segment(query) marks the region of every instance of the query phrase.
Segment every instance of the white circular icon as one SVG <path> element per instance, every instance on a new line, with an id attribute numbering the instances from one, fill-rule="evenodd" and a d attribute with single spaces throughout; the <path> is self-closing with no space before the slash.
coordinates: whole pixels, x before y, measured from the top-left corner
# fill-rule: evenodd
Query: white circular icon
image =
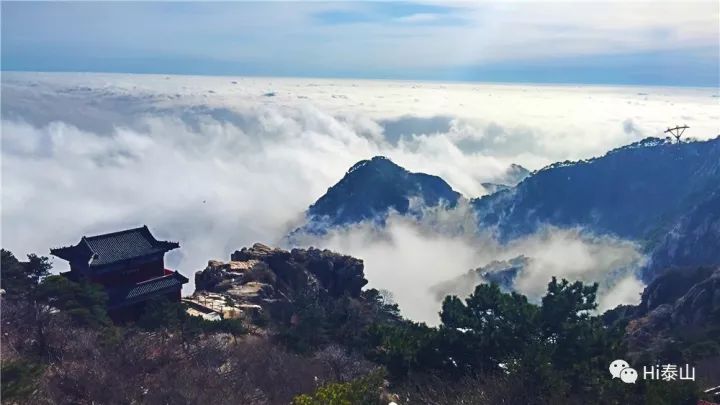
<path id="1" fill-rule="evenodd" d="M 626 368 L 630 368 L 629 363 L 624 360 L 619 359 L 612 362 L 609 367 L 609 370 L 613 378 L 619 378 L 620 376 L 621 371 Z"/>
<path id="2" fill-rule="evenodd" d="M 628 367 L 628 368 L 623 369 L 621 372 L 620 379 L 625 383 L 635 383 L 638 377 L 638 374 L 636 370 Z"/>

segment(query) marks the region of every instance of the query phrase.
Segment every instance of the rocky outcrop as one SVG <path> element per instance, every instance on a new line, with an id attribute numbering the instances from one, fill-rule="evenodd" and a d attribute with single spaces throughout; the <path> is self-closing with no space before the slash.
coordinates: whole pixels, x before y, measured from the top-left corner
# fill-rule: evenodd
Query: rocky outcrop
<path id="1" fill-rule="evenodd" d="M 655 308 L 644 316 L 630 321 L 626 329 L 626 340 L 628 343 L 628 350 L 631 357 L 638 357 L 642 352 L 655 353 L 661 353 L 666 345 L 675 342 L 675 339 L 666 333 L 671 327 L 671 320 L 673 309 L 672 304 L 664 304 Z"/>
<path id="2" fill-rule="evenodd" d="M 636 309 L 635 316 L 644 316 L 658 307 L 665 304 L 674 304 L 695 286 L 710 277 L 715 270 L 712 268 L 703 267 L 699 268 L 693 268 L 677 269 L 666 272 L 649 284 L 642 293 L 641 302 Z"/>
<path id="3" fill-rule="evenodd" d="M 364 266 L 362 260 L 328 251 L 313 248 L 305 249 L 293 249 L 289 252 L 284 250 L 271 248 L 261 244 L 256 244 L 249 248 L 244 248 L 231 254 L 231 262 L 256 262 L 265 264 L 276 275 L 278 279 L 286 288 L 291 290 L 310 285 L 315 285 L 331 296 L 338 297 L 347 294 L 353 297 L 359 296 L 361 290 L 368 282 L 364 276 Z"/>
<path id="4" fill-rule="evenodd" d="M 224 291 L 241 282 L 247 282 L 252 281 L 252 278 L 269 271 L 267 264 L 258 260 L 236 261 L 224 262 L 217 260 L 210 260 L 207 267 L 202 271 L 197 272 L 195 276 L 195 285 L 197 290 L 220 291 Z"/>
<path id="5" fill-rule="evenodd" d="M 638 356 L 644 353 L 661 353 L 671 344 L 681 342 L 686 346 L 708 339 L 712 340 L 713 336 L 720 327 L 720 268 L 697 268 L 695 269 L 678 269 L 666 272 L 651 283 L 644 291 L 641 302 L 637 307 L 626 309 L 629 320 L 626 329 L 626 341 L 631 355 Z"/>
<path id="6" fill-rule="evenodd" d="M 213 307 L 221 306 L 224 313 L 234 310 L 240 313 L 247 312 L 247 308 L 251 308 L 255 313 L 261 310 L 271 313 L 292 312 L 292 301 L 298 297 L 309 294 L 318 297 L 338 298 L 347 295 L 354 298 L 359 297 L 362 289 L 368 282 L 364 276 L 364 268 L 362 260 L 325 250 L 313 249 L 295 249 L 288 251 L 257 243 L 250 247 L 233 252 L 229 263 L 211 259 L 205 269 L 195 274 L 196 293 L 190 299 L 201 305 L 205 302 L 215 302 L 218 295 L 223 299 L 221 305 L 215 303 Z"/>

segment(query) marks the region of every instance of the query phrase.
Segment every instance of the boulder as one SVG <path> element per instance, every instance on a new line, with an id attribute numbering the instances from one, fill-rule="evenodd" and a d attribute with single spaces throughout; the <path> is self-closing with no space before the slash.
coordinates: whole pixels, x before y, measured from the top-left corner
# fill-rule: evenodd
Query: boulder
<path id="1" fill-rule="evenodd" d="M 273 297 L 275 290 L 272 285 L 256 282 L 250 282 L 240 285 L 235 285 L 226 291 L 227 295 L 240 301 L 241 302 L 259 302 L 261 299 Z"/>
<path id="2" fill-rule="evenodd" d="M 217 260 L 209 260 L 207 267 L 203 270 L 195 273 L 195 284 L 196 290 L 205 291 L 209 291 L 224 290 L 228 288 L 238 279 L 242 277 L 242 274 L 236 272 L 235 274 L 228 272 L 228 264 Z"/>
<path id="3" fill-rule="evenodd" d="M 243 247 L 240 251 L 236 251 L 231 254 L 231 260 L 234 261 L 242 261 L 240 262 L 251 260 L 264 260 L 271 256 L 284 255 L 288 254 L 285 250 L 271 248 L 263 244 L 259 243 L 256 243 L 250 248 Z"/>

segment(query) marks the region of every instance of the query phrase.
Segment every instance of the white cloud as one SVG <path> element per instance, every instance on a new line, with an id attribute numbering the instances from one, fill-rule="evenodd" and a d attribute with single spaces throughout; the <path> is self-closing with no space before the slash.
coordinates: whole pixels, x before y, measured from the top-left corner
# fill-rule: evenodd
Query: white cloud
<path id="1" fill-rule="evenodd" d="M 645 258 L 640 252 L 640 245 L 631 242 L 605 236 L 597 236 L 585 233 L 580 229 L 558 229 L 548 228 L 528 237 L 512 242 L 504 250 L 503 260 L 522 255 L 531 258 L 528 268 L 520 274 L 514 284 L 515 288 L 532 299 L 538 300 L 545 293 L 547 284 L 552 276 L 573 281 L 578 280 L 588 283 L 599 282 L 599 308 L 601 312 L 620 304 L 638 304 L 644 286 L 634 273 L 644 262 Z"/>
<path id="2" fill-rule="evenodd" d="M 408 15 L 396 18 L 396 21 L 404 23 L 422 23 L 436 21 L 442 16 L 438 14 L 428 13 L 416 13 L 414 14 Z"/>
<path id="3" fill-rule="evenodd" d="M 521 255 L 529 258 L 528 264 L 519 274 L 513 289 L 527 296 L 532 302 L 539 303 L 552 277 L 588 283 L 599 282 L 598 299 L 598 311 L 603 312 L 620 304 L 638 304 L 644 286 L 634 273 L 645 261 L 637 244 L 605 236 L 596 236 L 578 229 L 561 229 L 549 227 L 526 237 L 504 245 L 475 227 L 472 215 L 468 215 L 467 206 L 461 204 L 457 209 L 449 211 L 431 209 L 420 222 L 392 214 L 383 230 L 366 223 L 350 226 L 332 231 L 329 235 L 307 239 L 300 245 L 313 245 L 325 247 L 364 259 L 370 287 L 391 291 L 403 314 L 411 319 L 437 324 L 442 297 L 451 293 L 464 298 L 483 280 L 479 278 L 461 277 L 473 269 L 496 260 L 508 260 Z"/>
<path id="4" fill-rule="evenodd" d="M 423 232 L 412 222 L 402 218 L 394 217 L 389 220 L 387 227 L 384 231 L 380 231 L 367 224 L 360 225 L 336 231 L 327 237 L 312 241 L 309 245 L 321 246 L 364 259 L 366 277 L 370 280 L 369 287 L 392 291 L 393 298 L 400 306 L 403 315 L 415 320 L 436 323 L 440 305 L 429 292 L 430 287 L 476 265 L 479 254 L 466 238 Z"/>
<path id="5" fill-rule="evenodd" d="M 692 137 L 705 138 L 716 135 L 719 109 L 711 90 L 693 89 L 471 85 L 399 82 L 120 75 L 3 73 L 2 84 L 2 246 L 20 255 L 32 252 L 47 254 L 49 248 L 77 242 L 78 237 L 146 224 L 161 238 L 180 241 L 182 248 L 170 253 L 170 264 L 190 276 L 212 258 L 227 258 L 233 250 L 259 241 L 275 245 L 300 219 L 303 211 L 341 177 L 352 164 L 375 155 L 385 155 L 410 170 L 439 175 L 469 198 L 484 192 L 479 183 L 501 179 L 510 163 L 520 163 L 534 170 L 555 160 L 590 157 L 643 136 L 657 134 L 683 116 L 693 116 Z M 399 251 L 375 244 L 346 252 L 366 254 L 367 271 L 371 278 L 388 271 L 411 272 L 417 266 L 429 270 L 414 276 L 424 283 L 481 265 L 494 256 L 478 256 L 465 237 L 415 234 L 410 225 L 401 224 L 389 230 Z M 450 117 L 447 132 L 417 129 L 391 142 L 383 137 L 383 120 L 405 117 Z M 567 274 L 583 273 L 598 253 L 584 242 L 574 245 L 570 234 L 560 247 L 574 250 L 581 266 L 567 269 Z M 456 231 L 467 223 L 467 216 L 456 210 L 435 221 Z M 539 261 L 549 273 L 556 264 L 551 255 Z M 623 124 L 629 118 L 637 131 L 626 132 Z M 527 280 L 529 294 L 540 281 Z M 539 240 L 551 248 L 559 239 Z M 531 251 L 534 244 L 515 249 Z M 625 250 L 609 250 L 623 257 Z M 384 263 L 381 257 L 398 258 Z M 435 270 L 448 268 L 446 275 Z M 65 264 L 57 260 L 58 270 Z"/>

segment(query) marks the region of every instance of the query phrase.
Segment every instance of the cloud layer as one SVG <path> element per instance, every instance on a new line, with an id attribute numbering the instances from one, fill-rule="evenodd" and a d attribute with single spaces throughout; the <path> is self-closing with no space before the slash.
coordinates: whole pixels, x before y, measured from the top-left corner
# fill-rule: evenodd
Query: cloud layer
<path id="1" fill-rule="evenodd" d="M 170 264 L 189 276 L 212 258 L 227 258 L 233 250 L 258 241 L 276 245 L 301 219 L 302 212 L 357 161 L 376 155 L 385 155 L 410 170 L 439 175 L 469 198 L 484 193 L 481 182 L 501 182 L 511 162 L 535 169 L 556 160 L 586 158 L 646 136 L 659 134 L 668 123 L 687 122 L 694 136 L 704 138 L 716 135 L 719 108 L 711 90 L 650 88 L 549 87 L 244 78 L 70 74 L 8 74 L 2 77 L 2 245 L 20 255 L 31 252 L 47 254 L 48 248 L 75 243 L 79 237 L 145 224 L 160 238 L 180 241 L 182 247 L 169 255 Z M 349 245 L 347 252 L 365 256 L 369 276 L 426 266 L 415 278 L 435 281 L 436 268 L 447 268 L 448 275 L 481 265 L 492 256 L 477 256 L 486 246 L 467 246 L 467 239 L 418 233 L 409 225 L 400 224 L 387 232 L 397 240 L 394 251 L 383 245 Z M 579 258 L 598 256 L 583 243 L 577 247 Z M 375 256 L 398 257 L 396 262 L 381 263 Z M 543 271 L 552 272 L 555 264 L 549 256 Z M 528 294 L 532 292 L 539 280 L 528 280 Z M 537 236 L 550 247 L 558 241 Z M 343 240 L 336 240 L 330 245 L 343 250 Z M 435 220 L 449 227 L 451 217 Z M 63 269 L 66 263 L 56 259 L 56 268 Z"/>
<path id="2" fill-rule="evenodd" d="M 539 303 L 552 276 L 591 283 L 598 282 L 598 311 L 603 312 L 620 304 L 638 304 L 644 285 L 635 275 L 635 271 L 646 261 L 638 244 L 610 237 L 594 235 L 579 228 L 563 229 L 548 227 L 532 235 L 504 244 L 499 243 L 491 234 L 476 228 L 474 218 L 465 203 L 453 210 L 428 209 L 420 221 L 392 214 L 382 230 L 369 223 L 360 224 L 337 229 L 322 237 L 311 238 L 300 244 L 322 246 L 364 259 L 370 287 L 389 290 L 405 316 L 433 324 L 439 321 L 438 314 L 444 295 L 456 295 L 465 299 L 474 289 L 475 285 L 486 281 L 470 270 L 494 261 L 504 261 L 523 255 L 529 258 L 528 264 L 519 274 L 512 288 L 527 296 L 532 302 Z"/>

